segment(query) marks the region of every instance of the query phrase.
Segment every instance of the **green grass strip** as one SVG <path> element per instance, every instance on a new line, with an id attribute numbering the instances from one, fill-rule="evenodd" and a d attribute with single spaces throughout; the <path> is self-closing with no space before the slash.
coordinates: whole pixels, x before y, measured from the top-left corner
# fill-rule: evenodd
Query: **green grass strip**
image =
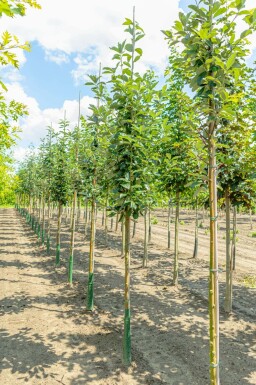
<path id="1" fill-rule="evenodd" d="M 130 313 L 130 309 L 125 309 L 124 322 L 124 330 L 123 349 L 123 360 L 125 365 L 130 365 L 131 361 L 131 336 L 130 317 L 131 319 Z"/>
<path id="2" fill-rule="evenodd" d="M 88 287 L 87 300 L 87 310 L 88 310 L 92 311 L 94 307 L 94 273 L 89 273 Z"/>

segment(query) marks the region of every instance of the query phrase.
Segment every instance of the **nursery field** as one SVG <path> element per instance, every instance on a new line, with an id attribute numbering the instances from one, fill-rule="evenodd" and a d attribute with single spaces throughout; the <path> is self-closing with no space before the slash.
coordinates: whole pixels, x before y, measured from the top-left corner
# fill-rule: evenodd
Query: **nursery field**
<path id="1" fill-rule="evenodd" d="M 67 385 L 142 385 L 146 384 L 157 385 L 163 384 L 176 385 L 205 385 L 209 383 L 208 288 L 209 265 L 209 249 L 208 218 L 200 219 L 198 259 L 192 259 L 194 243 L 194 212 L 180 211 L 180 263 L 179 286 L 172 286 L 173 259 L 173 235 L 171 240 L 171 249 L 167 250 L 167 213 L 161 209 L 152 213 L 159 223 L 152 225 L 152 238 L 149 247 L 149 260 L 147 268 L 142 268 L 143 244 L 143 220 L 139 221 L 131 247 L 131 306 L 132 364 L 127 369 L 122 362 L 124 259 L 120 257 L 121 241 L 120 228 L 115 232 L 115 223 L 108 222 L 108 242 L 106 246 L 100 211 L 98 214 L 95 257 L 95 299 L 93 312 L 86 311 L 86 295 L 88 264 L 89 236 L 84 240 L 84 218 L 80 218 L 75 236 L 76 242 L 74 257 L 73 286 L 67 284 L 67 268 L 69 253 L 69 225 L 63 219 L 60 268 L 55 267 L 54 235 L 57 225 L 56 216 L 52 218 L 52 255 L 46 255 L 45 247 L 39 244 L 37 237 L 20 214 L 15 209 L 0 209 L 0 315 L 1 319 L 0 336 L 0 384 Z M 256 383 L 256 298 L 254 285 L 256 273 L 256 239 L 251 236 L 253 232 L 248 215 L 237 215 L 237 267 L 234 273 L 234 287 L 233 312 L 228 317 L 223 310 L 225 272 L 220 273 L 220 373 L 222 385 L 247 385 Z M 219 219 L 219 247 L 220 265 L 225 271 L 225 224 Z M 172 223 L 172 236 L 175 230 Z"/>

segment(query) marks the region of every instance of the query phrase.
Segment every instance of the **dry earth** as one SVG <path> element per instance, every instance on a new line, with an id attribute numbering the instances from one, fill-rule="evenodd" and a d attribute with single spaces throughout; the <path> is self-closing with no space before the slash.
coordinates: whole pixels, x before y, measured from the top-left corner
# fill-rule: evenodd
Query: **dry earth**
<path id="1" fill-rule="evenodd" d="M 0 216 L 0 385 L 18 385 L 26 383 L 33 385 L 142 385 L 146 384 L 157 385 L 209 385 L 208 364 L 208 314 L 207 310 L 208 248 L 207 221 L 200 230 L 198 260 L 191 259 L 193 248 L 194 219 L 192 213 L 183 213 L 182 218 L 180 249 L 180 283 L 178 288 L 171 286 L 173 255 L 166 248 L 166 212 L 157 212 L 159 223 L 153 226 L 153 234 L 149 256 L 149 268 L 141 269 L 143 251 L 142 242 L 143 229 L 141 223 L 132 244 L 132 366 L 127 370 L 122 364 L 123 288 L 124 263 L 120 256 L 120 234 L 110 230 L 108 238 L 108 248 L 104 243 L 104 237 L 100 218 L 98 221 L 95 270 L 95 312 L 87 312 L 85 307 L 88 260 L 88 240 L 84 241 L 82 220 L 76 235 L 76 243 L 73 288 L 67 285 L 67 264 L 69 240 L 68 226 L 63 225 L 61 267 L 55 270 L 54 261 L 54 250 L 48 257 L 31 229 L 14 209 L 0 209 Z M 256 240 L 248 236 L 251 232 L 248 217 L 238 216 L 238 231 L 237 269 L 234 280 L 234 311 L 228 318 L 223 311 L 224 283 L 224 272 L 220 278 L 221 318 L 220 322 L 221 360 L 220 365 L 221 385 L 256 385 L 256 301 L 255 290 L 243 286 L 243 276 L 255 273 L 256 251 Z M 219 246 L 221 263 L 224 267 L 224 225 L 220 220 Z"/>

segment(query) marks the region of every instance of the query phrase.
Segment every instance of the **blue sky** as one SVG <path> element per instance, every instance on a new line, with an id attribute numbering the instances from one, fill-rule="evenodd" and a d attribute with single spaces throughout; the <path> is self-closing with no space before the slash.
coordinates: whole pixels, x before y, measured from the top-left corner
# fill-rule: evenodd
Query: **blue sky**
<path id="1" fill-rule="evenodd" d="M 82 96 L 82 113 L 87 114 L 89 104 L 93 102 L 89 88 L 84 86 L 87 74 L 97 71 L 99 62 L 106 66 L 111 63 L 111 54 L 109 47 L 123 39 L 123 30 L 122 23 L 126 17 L 131 17 L 132 7 L 136 5 L 136 18 L 145 31 L 146 36 L 143 40 L 143 61 L 138 69 L 154 68 L 159 76 L 162 75 L 167 62 L 168 48 L 160 29 L 169 29 L 177 18 L 179 10 L 188 11 L 187 6 L 194 0 L 158 0 L 157 5 L 147 0 L 127 0 L 123 3 L 118 0 L 95 0 L 88 5 L 84 0 L 77 0 L 71 5 L 68 0 L 39 0 L 42 6 L 42 10 L 29 10 L 27 15 L 23 18 L 5 19 L 1 20 L 0 32 L 7 29 L 19 36 L 21 41 L 27 40 L 31 42 L 32 51 L 24 54 L 18 53 L 21 63 L 19 72 L 8 69 L 6 78 L 9 88 L 9 97 L 23 102 L 28 105 L 30 116 L 22 123 L 23 133 L 16 149 L 16 159 L 23 158 L 29 143 L 39 144 L 40 138 L 45 135 L 47 126 L 52 123 L 57 128 L 57 123 L 63 116 L 65 110 L 70 121 L 77 121 L 77 102 L 79 91 Z M 246 0 L 249 8 L 255 6 L 254 0 Z M 250 60 L 250 64 L 256 57 L 255 52 Z M 256 48 L 256 40 L 254 36 L 254 45 Z"/>

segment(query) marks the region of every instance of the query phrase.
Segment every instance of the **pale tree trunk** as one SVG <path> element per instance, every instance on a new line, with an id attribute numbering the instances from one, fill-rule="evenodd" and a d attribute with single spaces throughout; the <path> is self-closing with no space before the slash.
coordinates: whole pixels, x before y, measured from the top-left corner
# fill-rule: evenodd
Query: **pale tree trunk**
<path id="1" fill-rule="evenodd" d="M 144 247 L 143 262 L 143 266 L 144 268 L 147 267 L 148 263 L 148 237 L 149 233 L 148 228 L 148 212 L 147 207 L 144 212 Z"/>
<path id="2" fill-rule="evenodd" d="M 73 266 L 74 252 L 75 234 L 75 221 L 77 196 L 77 192 L 75 189 L 73 199 L 72 215 L 71 228 L 70 251 L 69 262 L 68 277 L 68 281 L 71 286 L 73 282 Z"/>
<path id="3" fill-rule="evenodd" d="M 121 253 L 121 257 L 124 257 L 125 253 L 125 221 L 123 217 L 121 224 L 121 230 L 122 238 Z"/>
<path id="4" fill-rule="evenodd" d="M 135 219 L 133 222 L 133 227 L 132 238 L 134 238 L 136 233 L 136 230 L 137 222 Z"/>
<path id="5" fill-rule="evenodd" d="M 233 262 L 233 264 L 232 269 L 235 270 L 236 266 L 236 241 L 237 225 L 236 210 L 236 206 L 234 206 L 233 209 L 233 233 L 232 246 L 231 251 L 232 255 L 231 258 Z"/>
<path id="6" fill-rule="evenodd" d="M 226 313 L 231 313 L 232 309 L 232 266 L 231 251 L 230 230 L 230 198 L 229 191 L 228 187 L 225 191 L 225 196 L 226 224 L 226 284 L 225 297 L 225 301 L 224 308 Z"/>
<path id="7" fill-rule="evenodd" d="M 108 193 L 107 195 L 105 204 L 105 208 L 104 223 L 104 228 L 105 242 L 106 246 L 108 243 L 108 219 L 107 215 L 108 199 Z"/>
<path id="8" fill-rule="evenodd" d="M 59 201 L 58 206 L 58 212 L 57 227 L 56 244 L 56 266 L 59 266 L 60 262 L 60 249 L 61 231 L 61 227 L 62 209 L 62 205 Z"/>
<path id="9" fill-rule="evenodd" d="M 87 303 L 87 310 L 88 310 L 92 311 L 94 306 L 94 255 L 95 245 L 96 223 L 96 202 L 95 198 L 92 198 L 91 209 L 91 228 L 90 241 L 89 262 L 89 271 L 88 282 Z"/>
<path id="10" fill-rule="evenodd" d="M 168 209 L 168 220 L 167 218 L 168 224 L 167 222 L 168 228 L 168 249 L 170 249 L 171 243 L 171 207 L 170 198 L 169 196 Z"/>
<path id="11" fill-rule="evenodd" d="M 216 157 L 215 138 L 214 134 L 215 128 L 215 123 L 210 123 L 209 147 L 208 151 L 209 155 L 209 187 L 210 209 L 210 265 L 209 288 L 209 323 L 210 345 L 210 385 L 219 385 L 219 296 L 218 273 L 218 263 L 217 240 L 217 180 L 216 176 L 217 172 Z"/>
<path id="12" fill-rule="evenodd" d="M 174 266 L 173 281 L 173 285 L 177 285 L 178 283 L 179 265 L 178 261 L 179 245 L 179 214 L 180 208 L 179 210 L 180 204 L 180 193 L 178 190 L 176 193 L 176 203 L 175 222 L 175 233 L 174 252 Z"/>
<path id="13" fill-rule="evenodd" d="M 118 228 L 119 219 L 119 215 L 117 212 L 116 217 L 116 221 L 115 228 L 115 232 L 117 232 Z"/>
<path id="14" fill-rule="evenodd" d="M 250 229 L 253 230 L 253 226 L 252 215 L 252 210 L 250 207 L 249 211 L 250 223 Z"/>
<path id="15" fill-rule="evenodd" d="M 131 361 L 131 336 L 130 317 L 131 319 L 130 310 L 130 220 L 128 213 L 125 213 L 125 221 L 124 225 L 125 239 L 125 259 L 124 257 L 125 265 L 125 277 L 124 284 L 125 288 L 124 299 L 124 334 L 123 355 L 123 360 L 126 365 L 130 365 Z"/>
<path id="16" fill-rule="evenodd" d="M 50 212 L 51 208 L 50 199 L 50 195 L 48 198 L 48 208 L 47 206 L 48 211 L 47 218 L 48 218 L 47 231 L 47 253 L 50 254 L 50 242 L 51 226 L 51 217 Z"/>
<path id="17" fill-rule="evenodd" d="M 78 226 L 80 221 L 81 215 L 81 199 L 79 196 L 78 201 L 78 205 L 77 220 L 77 224 Z"/>
<path id="18" fill-rule="evenodd" d="M 41 235 L 42 245 L 46 244 L 45 243 L 45 199 L 43 195 L 43 199 L 42 197 L 43 201 L 42 210 L 42 231 Z"/>
<path id="19" fill-rule="evenodd" d="M 195 241 L 194 245 L 193 258 L 197 258 L 198 254 L 198 208 L 197 199 L 196 201 L 196 205 L 195 212 L 196 216 L 195 221 Z"/>
<path id="20" fill-rule="evenodd" d="M 151 242 L 152 232 L 151 216 L 151 209 L 149 208 L 148 214 L 149 228 L 148 236 L 148 240 L 149 244 Z"/>

